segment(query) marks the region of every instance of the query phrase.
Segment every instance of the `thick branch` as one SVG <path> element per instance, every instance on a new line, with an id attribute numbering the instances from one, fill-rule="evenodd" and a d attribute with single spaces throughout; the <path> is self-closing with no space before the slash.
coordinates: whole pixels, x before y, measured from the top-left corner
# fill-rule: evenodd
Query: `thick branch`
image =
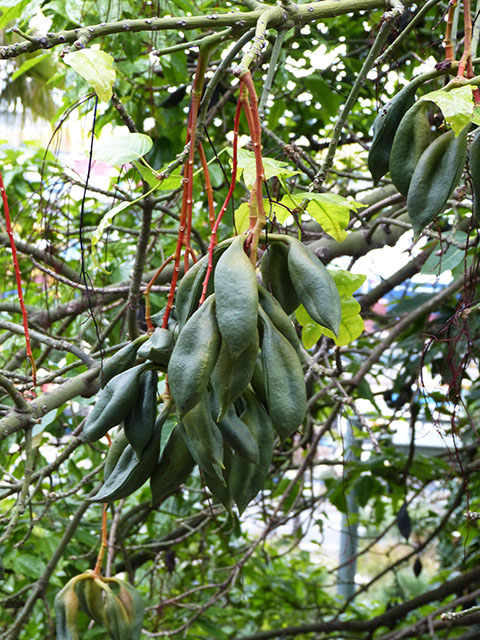
<path id="1" fill-rule="evenodd" d="M 0 59 L 12 58 L 24 54 L 61 45 L 68 45 L 78 42 L 78 47 L 85 47 L 85 41 L 89 42 L 96 39 L 105 39 L 105 36 L 129 32 L 144 32 L 164 30 L 176 30 L 187 31 L 197 29 L 209 30 L 213 28 L 223 29 L 228 26 L 234 28 L 236 35 L 240 35 L 255 25 L 266 9 L 271 12 L 272 6 L 248 12 L 233 12 L 225 14 L 212 14 L 204 16 L 194 16 L 125 20 L 70 30 L 66 30 L 32 39 L 23 43 L 0 47 Z M 269 27 L 282 27 L 288 19 L 297 26 L 313 21 L 354 12 L 385 8 L 386 0 L 325 0 L 320 2 L 297 6 L 295 11 L 289 14 L 284 7 L 276 6 L 274 15 L 269 18 Z"/>

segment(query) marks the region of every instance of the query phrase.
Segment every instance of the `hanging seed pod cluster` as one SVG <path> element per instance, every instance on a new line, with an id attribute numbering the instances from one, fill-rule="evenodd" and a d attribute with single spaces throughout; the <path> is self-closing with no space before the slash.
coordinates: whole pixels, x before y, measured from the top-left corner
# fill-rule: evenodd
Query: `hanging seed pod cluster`
<path id="1" fill-rule="evenodd" d="M 379 113 L 374 124 L 374 133 L 368 159 L 369 169 L 376 183 L 389 171 L 393 183 L 401 194 L 406 197 L 407 210 L 416 236 L 443 211 L 453 191 L 458 184 L 465 168 L 467 156 L 467 137 L 471 127 L 470 122 L 458 130 L 450 129 L 436 135 L 432 128 L 429 117 L 429 112 L 439 92 L 428 94 L 415 101 L 415 94 L 419 85 L 418 81 L 413 81 L 398 93 Z M 474 213 L 478 214 L 478 200 L 480 196 L 479 159 L 480 145 L 477 132 L 475 140 L 470 149 L 469 167 L 472 179 L 472 188 L 474 204 Z"/>
<path id="2" fill-rule="evenodd" d="M 101 438 L 112 428 L 119 425 L 106 458 L 103 486 L 93 500 L 105 502 L 126 497 L 150 479 L 153 504 L 158 504 L 175 490 L 187 479 L 195 465 L 199 466 L 203 481 L 215 497 L 229 509 L 234 501 L 241 513 L 263 486 L 268 475 L 276 435 L 282 442 L 300 427 L 306 411 L 306 392 L 297 334 L 289 316 L 301 303 L 316 322 L 337 333 L 340 322 L 340 298 L 333 279 L 314 253 L 297 240 L 286 236 L 273 235 L 261 263 L 264 287 L 258 283 L 255 269 L 245 251 L 245 236 L 237 236 L 216 246 L 209 273 L 209 257 L 205 256 L 190 269 L 180 283 L 176 300 L 178 331 L 176 338 L 166 329 L 157 328 L 150 338 L 143 337 L 118 352 L 105 366 L 107 381 L 84 425 L 83 438 L 87 443 Z M 171 396 L 159 410 L 157 406 L 157 371 L 166 371 Z M 172 414 L 178 423 L 169 432 L 168 440 L 161 451 L 162 430 Z M 143 362 L 134 366 L 135 358 L 144 358 Z M 202 304 L 202 291 L 207 293 Z"/>
<path id="3" fill-rule="evenodd" d="M 93 571 L 88 571 L 71 579 L 55 597 L 56 631 L 57 640 L 78 640 L 79 636 L 77 623 L 78 613 L 82 612 L 86 614 L 93 620 L 104 627 L 112 640 L 138 640 L 141 636 L 144 613 L 144 604 L 138 591 L 131 585 L 118 578 L 108 578 L 102 577 Z"/>

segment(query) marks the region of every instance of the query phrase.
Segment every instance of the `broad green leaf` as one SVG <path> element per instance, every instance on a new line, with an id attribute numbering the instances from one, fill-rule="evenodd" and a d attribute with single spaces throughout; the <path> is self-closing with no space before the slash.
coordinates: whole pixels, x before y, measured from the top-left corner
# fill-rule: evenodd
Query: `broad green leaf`
<path id="1" fill-rule="evenodd" d="M 480 125 L 480 106 L 478 107 L 474 107 L 474 109 L 472 117 L 472 122 L 477 125 Z"/>
<path id="2" fill-rule="evenodd" d="M 50 51 L 41 55 L 30 58 L 24 61 L 21 65 L 13 74 L 11 78 L 12 82 L 38 64 L 50 56 L 51 55 Z"/>
<path id="3" fill-rule="evenodd" d="M 249 202 L 243 202 L 236 210 L 234 214 L 236 232 L 239 234 L 243 233 L 248 230 L 249 226 Z"/>
<path id="4" fill-rule="evenodd" d="M 450 245 L 444 252 L 442 251 L 439 256 L 437 250 L 431 253 L 422 267 L 421 272 L 422 274 L 431 275 L 438 275 L 445 271 L 453 269 L 465 259 L 465 250 L 461 249 L 456 246 Z M 455 241 L 461 244 L 467 242 L 467 234 L 463 232 L 457 232 L 455 235 Z"/>
<path id="5" fill-rule="evenodd" d="M 344 346 L 353 342 L 356 338 L 360 336 L 364 329 L 364 322 L 360 315 L 360 304 L 353 298 L 352 297 L 341 300 L 341 309 L 342 317 L 338 337 L 326 328 L 322 328 L 323 333 L 328 337 L 332 338 L 337 346 Z"/>
<path id="6" fill-rule="evenodd" d="M 107 102 L 111 99 L 116 73 L 113 67 L 114 58 L 109 54 L 100 50 L 88 48 L 66 54 L 63 59 L 67 65 L 68 64 L 92 86 L 100 100 Z"/>
<path id="7" fill-rule="evenodd" d="M 363 274 L 356 274 L 349 271 L 341 270 L 329 270 L 330 274 L 333 278 L 337 287 L 341 299 L 349 297 L 365 282 L 367 276 Z"/>
<path id="8" fill-rule="evenodd" d="M 471 122 L 474 111 L 474 104 L 472 92 L 472 88 L 469 84 L 447 91 L 441 90 L 433 91 L 422 96 L 420 100 L 433 102 L 440 108 L 447 123 L 454 131 L 456 136 Z"/>
<path id="9" fill-rule="evenodd" d="M 341 300 L 341 322 L 337 338 L 331 331 L 315 322 L 309 315 L 302 304 L 295 312 L 297 320 L 302 327 L 302 341 L 306 349 L 310 349 L 319 339 L 323 335 L 332 338 L 337 346 L 344 346 L 355 340 L 364 331 L 364 322 L 360 315 L 360 304 L 351 296 L 365 280 L 367 276 L 360 274 L 354 274 L 350 272 L 342 270 L 329 271 L 334 280 L 339 292 Z"/>
<path id="10" fill-rule="evenodd" d="M 95 231 L 91 239 L 92 257 L 93 261 L 97 267 L 106 273 L 111 273 L 100 265 L 96 257 L 96 247 L 106 229 L 111 226 L 113 219 L 117 214 L 131 206 L 134 203 L 131 201 L 121 203 L 109 211 L 102 219 Z"/>
<path id="11" fill-rule="evenodd" d="M 350 217 L 350 210 L 357 210 L 365 205 L 356 202 L 333 193 L 308 193 L 288 194 L 281 199 L 281 204 L 290 209 L 296 206 L 300 206 L 305 199 L 309 201 L 306 208 L 307 212 L 318 222 L 325 232 L 339 242 L 342 242 L 347 236 L 345 229 L 348 224 Z M 286 219 L 283 212 L 282 217 Z M 275 213 L 278 210 L 275 206 Z"/>
<path id="12" fill-rule="evenodd" d="M 237 178 L 240 179 L 243 171 L 243 179 L 248 189 L 251 189 L 256 180 L 256 166 L 254 153 L 245 149 L 241 148 L 238 151 L 238 167 Z M 266 157 L 262 157 L 265 179 L 269 179 L 276 176 L 286 178 L 299 173 L 288 168 L 288 164 L 285 162 Z"/>
<path id="13" fill-rule="evenodd" d="M 109 140 L 99 142 L 94 149 L 93 159 L 98 161 L 102 161 L 112 165 L 123 165 L 137 160 L 149 152 L 153 145 L 152 139 L 147 135 L 139 133 L 129 133 L 111 137 Z"/>
<path id="14" fill-rule="evenodd" d="M 182 177 L 180 174 L 174 173 L 161 181 L 156 177 L 162 173 L 153 171 L 141 162 L 133 161 L 134 165 L 148 185 L 152 188 L 164 191 L 174 190 L 180 187 L 182 183 Z"/>
<path id="15" fill-rule="evenodd" d="M 0 29 L 4 29 L 9 23 L 15 20 L 21 16 L 24 10 L 27 6 L 31 0 L 22 0 L 18 2 L 7 0 L 1 0 L 0 11 L 1 12 L 0 19 Z"/>

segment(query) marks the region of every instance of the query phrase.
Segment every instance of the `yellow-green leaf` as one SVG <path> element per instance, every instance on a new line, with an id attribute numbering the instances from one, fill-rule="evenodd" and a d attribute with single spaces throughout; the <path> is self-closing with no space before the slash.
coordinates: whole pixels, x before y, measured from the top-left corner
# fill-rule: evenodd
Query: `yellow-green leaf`
<path id="1" fill-rule="evenodd" d="M 442 90 L 433 91 L 422 96 L 420 100 L 433 102 L 440 108 L 447 123 L 453 129 L 456 137 L 472 120 L 474 109 L 474 103 L 471 85 L 465 85 L 448 91 Z"/>
<path id="2" fill-rule="evenodd" d="M 98 49 L 86 48 L 66 54 L 63 59 L 67 65 L 68 64 L 92 86 L 100 100 L 105 101 L 109 101 L 112 95 L 116 74 L 113 64 L 114 60 L 111 55 Z"/>
<path id="3" fill-rule="evenodd" d="M 241 177 L 243 171 L 243 179 L 248 189 L 251 189 L 256 180 L 256 165 L 254 153 L 245 149 L 240 148 L 238 151 L 238 165 L 237 180 Z M 265 177 L 267 180 L 273 177 L 278 177 L 287 178 L 300 172 L 289 169 L 287 163 L 267 157 L 262 157 L 262 161 Z"/>

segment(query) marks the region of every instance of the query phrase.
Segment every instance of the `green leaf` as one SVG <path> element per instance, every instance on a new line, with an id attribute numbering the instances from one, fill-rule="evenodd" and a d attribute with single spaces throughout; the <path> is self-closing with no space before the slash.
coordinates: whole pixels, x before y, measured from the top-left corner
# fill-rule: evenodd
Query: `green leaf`
<path id="1" fill-rule="evenodd" d="M 435 251 L 431 253 L 422 267 L 421 272 L 422 274 L 431 275 L 438 275 L 443 272 L 453 269 L 465 259 L 465 250 L 452 245 L 450 245 L 445 252 L 441 251 L 440 255 Z M 455 235 L 455 241 L 459 243 L 466 243 L 467 239 L 467 234 L 463 232 L 457 232 Z"/>
<path id="2" fill-rule="evenodd" d="M 334 280 L 341 298 L 345 298 L 353 295 L 353 294 L 366 280 L 367 276 L 363 274 L 356 274 L 349 271 L 341 270 L 332 270 L 330 273 Z"/>
<path id="3" fill-rule="evenodd" d="M 91 239 L 92 257 L 94 264 L 105 273 L 109 274 L 110 272 L 102 267 L 96 258 L 96 247 L 106 229 L 111 226 L 113 219 L 117 214 L 131 206 L 134 203 L 131 201 L 121 203 L 109 211 L 102 219 L 96 229 Z"/>
<path id="4" fill-rule="evenodd" d="M 19 2 L 9 2 L 9 0 L 3 0 L 0 6 L 1 15 L 0 18 L 0 29 L 4 29 L 9 23 L 15 20 L 22 15 L 23 12 L 31 0 L 22 0 Z"/>
<path id="5" fill-rule="evenodd" d="M 364 322 L 360 315 L 360 305 L 351 295 L 365 282 L 366 276 L 361 274 L 354 274 L 350 272 L 342 270 L 328 271 L 335 281 L 341 300 L 341 322 L 338 335 L 337 337 L 328 329 L 316 323 L 309 315 L 302 304 L 295 312 L 297 320 L 302 327 L 302 342 L 306 349 L 310 349 L 319 339 L 323 335 L 332 338 L 337 346 L 344 346 L 355 340 L 364 331 Z"/>
<path id="6" fill-rule="evenodd" d="M 234 214 L 235 223 L 235 227 L 238 235 L 248 230 L 249 226 L 249 202 L 243 202 L 236 210 Z"/>
<path id="7" fill-rule="evenodd" d="M 433 91 L 421 97 L 420 100 L 433 102 L 440 108 L 447 123 L 454 131 L 456 137 L 472 120 L 474 109 L 474 104 L 472 92 L 472 88 L 469 84 L 448 91 L 442 90 Z"/>
<path id="8" fill-rule="evenodd" d="M 100 142 L 95 146 L 93 156 L 94 160 L 105 162 L 112 165 L 123 165 L 137 160 L 149 152 L 153 145 L 153 141 L 149 136 L 139 133 L 130 133 L 117 136 L 114 136 L 108 140 Z M 156 182 L 158 186 L 158 180 Z"/>
<path id="9" fill-rule="evenodd" d="M 318 222 L 325 232 L 339 242 L 342 242 L 347 236 L 345 229 L 349 221 L 351 210 L 357 210 L 365 205 L 358 203 L 351 199 L 345 198 L 337 194 L 331 193 L 307 193 L 287 194 L 281 199 L 281 204 L 290 208 L 301 205 L 304 200 L 309 200 L 306 208 L 307 212 Z"/>
<path id="10" fill-rule="evenodd" d="M 13 74 L 10 79 L 12 82 L 38 64 L 47 58 L 52 54 L 48 52 L 31 58 L 24 61 L 20 66 Z"/>
<path id="11" fill-rule="evenodd" d="M 252 188 L 256 180 L 256 166 L 254 153 L 245 149 L 241 148 L 238 151 L 238 166 L 237 179 L 240 179 L 243 171 L 243 179 L 248 189 Z M 295 175 L 299 173 L 288 168 L 288 164 L 285 162 L 266 157 L 262 157 L 262 161 L 264 170 L 264 175 L 267 180 L 273 177 L 279 177 L 286 178 Z"/>
<path id="12" fill-rule="evenodd" d="M 139 172 L 144 180 L 151 187 L 163 191 L 176 190 L 182 185 L 182 176 L 178 173 L 173 173 L 163 180 L 159 180 L 158 177 L 162 173 L 153 170 L 141 162 L 134 160 L 133 164 Z"/>
<path id="13" fill-rule="evenodd" d="M 116 73 L 113 67 L 114 58 L 110 54 L 97 49 L 88 48 L 72 52 L 65 55 L 63 60 L 88 82 L 92 86 L 100 100 L 107 102 L 111 99 Z"/>

